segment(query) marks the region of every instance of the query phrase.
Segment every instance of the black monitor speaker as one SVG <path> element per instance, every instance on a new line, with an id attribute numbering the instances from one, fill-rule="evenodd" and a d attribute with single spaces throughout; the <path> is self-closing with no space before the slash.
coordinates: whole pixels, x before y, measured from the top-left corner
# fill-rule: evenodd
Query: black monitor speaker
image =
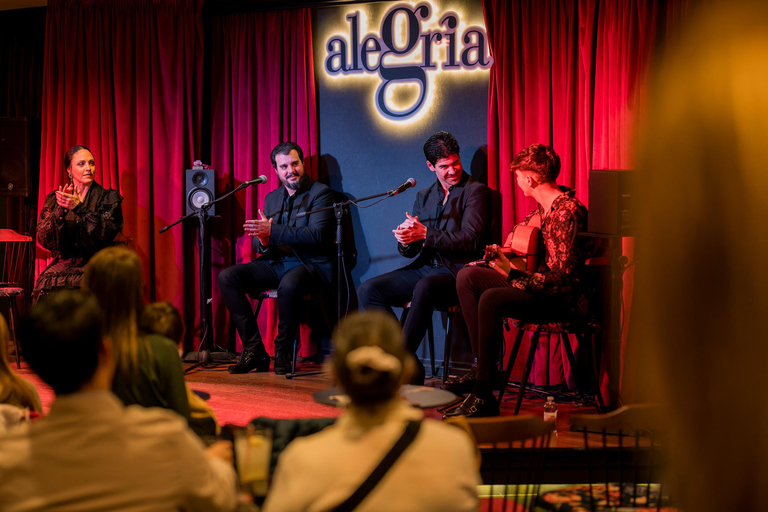
<path id="1" fill-rule="evenodd" d="M 591 170 L 589 176 L 589 203 L 588 226 L 589 232 L 624 236 L 633 236 L 635 227 L 634 206 L 637 171 L 629 170 Z"/>
<path id="2" fill-rule="evenodd" d="M 0 196 L 28 197 L 37 195 L 37 188 L 40 163 L 40 123 L 38 119 L 19 117 L 2 117 L 0 121 L 0 171 Z"/>
<path id="3" fill-rule="evenodd" d="M 212 169 L 189 169 L 185 171 L 185 214 L 193 213 L 198 211 L 202 205 L 215 199 L 215 171 Z M 215 204 L 207 211 L 211 216 L 215 215 Z"/>

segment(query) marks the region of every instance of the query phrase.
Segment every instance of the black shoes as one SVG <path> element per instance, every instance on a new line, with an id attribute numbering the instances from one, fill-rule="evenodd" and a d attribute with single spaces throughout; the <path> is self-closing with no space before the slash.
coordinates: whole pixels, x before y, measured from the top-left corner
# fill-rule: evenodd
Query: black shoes
<path id="1" fill-rule="evenodd" d="M 448 379 L 443 386 L 443 389 L 450 391 L 457 394 L 463 394 L 471 392 L 476 381 L 477 366 L 472 366 L 468 372 L 468 373 L 460 377 Z"/>
<path id="2" fill-rule="evenodd" d="M 456 417 L 460 416 L 469 417 L 485 417 L 498 416 L 500 413 L 498 404 L 493 394 L 486 395 L 481 397 L 471 392 L 462 403 L 457 407 L 445 413 L 444 418 Z"/>
<path id="3" fill-rule="evenodd" d="M 248 373 L 255 369 L 258 372 L 269 372 L 270 360 L 269 356 L 265 353 L 260 354 L 256 352 L 244 350 L 237 364 L 229 366 L 228 369 L 229 373 L 234 374 L 241 374 Z"/>
<path id="4" fill-rule="evenodd" d="M 289 356 L 285 353 L 277 352 L 274 363 L 274 373 L 277 375 L 285 375 L 291 371 L 291 361 Z"/>

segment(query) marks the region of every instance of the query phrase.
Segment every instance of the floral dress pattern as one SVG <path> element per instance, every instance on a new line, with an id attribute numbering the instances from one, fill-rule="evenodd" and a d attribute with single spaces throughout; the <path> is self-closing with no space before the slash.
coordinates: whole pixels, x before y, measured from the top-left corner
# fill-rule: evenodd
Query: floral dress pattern
<path id="1" fill-rule="evenodd" d="M 559 295 L 566 299 L 574 313 L 585 320 L 590 316 L 589 299 L 594 296 L 595 280 L 585 274 L 584 259 L 595 250 L 591 239 L 577 236 L 581 232 L 587 231 L 587 209 L 575 196 L 574 190 L 564 187 L 560 187 L 563 193 L 553 201 L 549 212 L 545 214 L 541 204 L 518 225 L 529 225 L 537 217 L 544 220 L 541 224 L 542 240 L 539 252 L 542 256 L 536 273 L 511 274 L 510 282 L 517 288 L 534 294 Z"/>

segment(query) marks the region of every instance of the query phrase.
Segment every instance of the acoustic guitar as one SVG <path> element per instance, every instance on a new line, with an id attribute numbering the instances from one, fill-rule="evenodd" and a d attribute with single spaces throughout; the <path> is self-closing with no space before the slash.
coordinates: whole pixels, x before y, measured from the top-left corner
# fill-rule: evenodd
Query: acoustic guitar
<path id="1" fill-rule="evenodd" d="M 522 271 L 533 273 L 537 271 L 539 260 L 539 253 L 542 237 L 540 228 L 541 224 L 540 216 L 535 215 L 527 225 L 517 225 L 513 231 L 509 234 L 502 248 L 502 252 L 510 261 L 512 267 Z"/>

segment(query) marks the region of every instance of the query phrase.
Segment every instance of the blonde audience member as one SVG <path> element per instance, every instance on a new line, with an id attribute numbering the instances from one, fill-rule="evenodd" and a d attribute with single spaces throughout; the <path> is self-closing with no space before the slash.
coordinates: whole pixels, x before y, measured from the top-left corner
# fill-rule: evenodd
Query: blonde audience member
<path id="1" fill-rule="evenodd" d="M 143 309 L 140 320 L 140 329 L 146 334 L 154 334 L 166 337 L 179 346 L 183 341 L 186 331 L 180 311 L 168 301 L 150 303 Z M 205 401 L 190 389 L 189 385 L 185 383 L 190 409 L 189 426 L 199 435 L 218 435 L 221 430 L 213 410 L 209 407 Z"/>
<path id="2" fill-rule="evenodd" d="M 29 414 L 24 410 L 42 413 L 42 408 L 38 394 L 34 385 L 29 381 L 11 370 L 7 355 L 7 349 L 10 339 L 10 333 L 4 317 L 0 316 L 0 364 L 0 404 L 2 411 L 0 415 L 0 433 L 6 428 L 15 425 Z"/>
<path id="3" fill-rule="evenodd" d="M 86 265 L 82 286 L 98 298 L 104 318 L 105 334 L 110 337 L 117 366 L 113 383 L 113 391 L 126 405 L 135 404 L 151 407 L 161 407 L 174 410 L 186 419 L 190 419 L 190 410 L 181 362 L 176 345 L 167 338 L 153 334 L 144 335 L 139 331 L 138 323 L 143 307 L 143 281 L 140 260 L 134 251 L 123 247 L 110 247 L 98 252 Z"/>
<path id="4" fill-rule="evenodd" d="M 767 329 L 768 294 L 768 201 L 765 196 L 768 180 L 768 6 L 763 3 L 711 3 L 697 14 L 664 60 L 652 88 L 649 114 L 638 154 L 643 185 L 639 195 L 638 272 L 631 338 L 641 350 L 642 387 L 652 400 L 667 404 L 671 451 L 670 472 L 677 484 L 671 496 L 682 511 L 767 510 L 764 490 L 768 484 L 768 450 L 764 428 L 768 421 L 768 405 L 763 394 L 768 345 L 763 337 Z"/>
<path id="5" fill-rule="evenodd" d="M 410 379 L 414 364 L 403 342 L 399 323 L 384 312 L 353 313 L 340 323 L 334 335 L 336 351 L 332 368 L 352 403 L 335 424 L 316 434 L 294 440 L 280 456 L 271 489 L 265 504 L 265 511 L 331 511 L 351 496 L 388 453 L 411 423 L 421 424 L 413 441 L 355 510 L 364 511 L 473 511 L 477 509 L 477 485 L 481 482 L 476 468 L 474 448 L 467 434 L 459 429 L 423 417 L 423 413 L 399 398 L 399 386 Z"/>

